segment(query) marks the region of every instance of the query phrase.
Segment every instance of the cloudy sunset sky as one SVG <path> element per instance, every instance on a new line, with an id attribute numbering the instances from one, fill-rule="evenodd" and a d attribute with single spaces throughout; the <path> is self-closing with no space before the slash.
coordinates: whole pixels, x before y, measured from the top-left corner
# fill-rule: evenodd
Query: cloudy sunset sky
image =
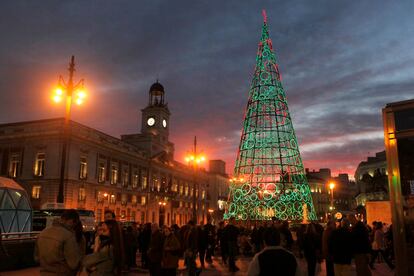
<path id="1" fill-rule="evenodd" d="M 67 65 L 72 54 L 76 56 L 77 69 L 75 79 L 84 78 L 88 93 L 86 104 L 73 108 L 73 120 L 118 137 L 122 134 L 133 133 L 140 131 L 140 111 L 147 104 L 149 87 L 158 78 L 164 86 L 171 114 L 170 140 L 176 144 L 176 160 L 182 161 L 186 150 L 190 149 L 193 137 L 197 135 L 201 147 L 211 159 L 224 159 L 228 165 L 228 172 L 232 171 L 237 149 L 262 26 L 261 9 L 267 9 L 270 34 L 277 57 L 289 106 L 305 167 L 316 169 L 329 166 L 335 174 L 342 172 L 353 174 L 358 163 L 368 156 L 384 149 L 381 110 L 387 103 L 414 98 L 414 1 L 175 1 L 0 1 L 0 123 L 24 121 L 64 116 L 64 106 L 52 104 L 50 96 L 60 73 L 67 78 Z"/>

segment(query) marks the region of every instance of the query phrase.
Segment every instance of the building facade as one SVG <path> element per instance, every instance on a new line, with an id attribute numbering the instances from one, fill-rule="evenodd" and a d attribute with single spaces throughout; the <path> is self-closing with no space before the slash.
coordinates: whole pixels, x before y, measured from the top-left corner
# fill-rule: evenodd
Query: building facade
<path id="1" fill-rule="evenodd" d="M 339 174 L 336 177 L 332 176 L 330 168 L 322 168 L 318 171 L 306 169 L 306 175 L 308 179 L 316 212 L 320 220 L 324 215 L 326 219 L 328 214 L 339 212 L 347 212 L 354 211 L 356 207 L 355 197 L 356 193 L 356 186 L 354 182 L 349 180 L 348 174 Z M 335 185 L 333 191 L 328 187 L 332 181 Z"/>
<path id="2" fill-rule="evenodd" d="M 389 200 L 387 173 L 387 164 L 385 151 L 376 152 L 375 156 L 369 156 L 366 161 L 360 162 L 355 172 L 355 180 L 357 185 L 358 193 L 357 191 L 356 201 L 358 206 L 365 206 L 367 201 L 380 201 Z"/>
<path id="3" fill-rule="evenodd" d="M 122 135 L 120 139 L 73 121 L 69 122 L 69 143 L 64 180 L 64 203 L 59 205 L 64 208 L 94 210 L 97 221 L 101 221 L 105 210 L 109 209 L 115 212 L 117 219 L 127 221 L 148 222 L 171 225 L 175 223 L 182 225 L 192 218 L 193 204 L 193 193 L 196 197 L 197 221 L 206 221 L 209 214 L 208 210 L 219 211 L 218 202 L 210 199 L 218 197 L 209 193 L 216 191 L 214 182 L 210 182 L 215 173 L 200 171 L 196 173 L 190 168 L 174 159 L 174 144 L 169 141 L 169 125 L 170 113 L 165 102 L 164 88 L 157 82 L 150 87 L 148 106 L 142 110 L 142 124 L 141 133 Z M 0 174 L 14 179 L 25 188 L 30 196 L 34 209 L 56 207 L 60 179 L 64 125 L 64 118 L 5 124 L 0 125 Z M 228 178 L 224 177 L 222 181 L 228 188 Z"/>

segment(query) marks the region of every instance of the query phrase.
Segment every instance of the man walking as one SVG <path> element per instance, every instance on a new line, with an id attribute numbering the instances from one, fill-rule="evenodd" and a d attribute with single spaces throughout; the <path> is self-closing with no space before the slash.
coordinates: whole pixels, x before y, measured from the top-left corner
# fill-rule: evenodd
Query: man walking
<path id="1" fill-rule="evenodd" d="M 79 244 L 76 239 L 74 229 L 80 222 L 79 216 L 76 210 L 71 209 L 64 212 L 59 220 L 54 221 L 52 226 L 45 229 L 40 233 L 35 246 L 35 260 L 40 263 L 40 275 L 56 275 L 69 276 L 76 275 L 78 271 L 80 262 L 83 255 Z"/>
<path id="2" fill-rule="evenodd" d="M 353 242 L 352 235 L 349 228 L 349 222 L 346 218 L 341 221 L 341 226 L 333 231 L 331 236 L 328 242 L 328 249 L 332 255 L 334 266 L 334 272 L 335 276 L 349 276 L 353 274 L 351 263 L 353 255 Z"/>
<path id="3" fill-rule="evenodd" d="M 235 259 L 237 254 L 238 248 L 238 241 L 239 229 L 234 225 L 235 221 L 235 219 L 234 218 L 230 218 L 229 223 L 224 229 L 224 234 L 226 242 L 227 240 L 228 258 L 229 269 L 231 272 L 235 272 L 239 270 L 239 269 L 235 264 Z"/>
<path id="4" fill-rule="evenodd" d="M 194 221 L 190 220 L 187 225 L 186 228 L 184 235 L 184 249 L 185 249 L 184 253 L 185 263 L 187 267 L 188 275 L 189 276 L 193 276 L 197 275 L 196 258 L 198 243 L 197 229 L 195 225 Z"/>

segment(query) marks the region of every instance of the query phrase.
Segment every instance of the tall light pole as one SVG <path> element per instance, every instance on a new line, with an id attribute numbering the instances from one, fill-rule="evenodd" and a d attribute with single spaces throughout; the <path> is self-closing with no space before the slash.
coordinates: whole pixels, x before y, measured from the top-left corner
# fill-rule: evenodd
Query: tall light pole
<path id="1" fill-rule="evenodd" d="M 62 155 L 60 177 L 59 188 L 57 198 L 57 203 L 64 203 L 64 183 L 67 154 L 67 150 L 69 138 L 69 126 L 71 111 L 72 99 L 75 95 L 76 99 L 75 101 L 78 105 L 82 104 L 86 96 L 86 95 L 83 89 L 84 84 L 84 80 L 82 79 L 76 84 L 74 84 L 73 77 L 75 70 L 75 57 L 72 55 L 68 70 L 69 72 L 69 77 L 68 82 L 65 82 L 62 76 L 59 76 L 59 82 L 58 86 L 55 90 L 55 95 L 54 93 L 53 99 L 57 104 L 66 98 L 66 106 L 65 119 L 63 128 L 62 147 Z"/>
<path id="2" fill-rule="evenodd" d="M 331 195 L 330 208 L 331 212 L 333 212 L 334 208 L 334 192 L 335 184 L 334 182 L 330 182 L 329 185 L 329 187 Z"/>
<path id="3" fill-rule="evenodd" d="M 195 135 L 194 140 L 194 146 L 192 152 L 191 152 L 186 156 L 185 160 L 188 164 L 193 166 L 194 175 L 193 176 L 193 217 L 194 223 L 198 224 L 197 223 L 197 215 L 196 206 L 197 202 L 196 195 L 197 170 L 200 163 L 205 161 L 205 157 L 202 153 L 198 153 L 197 150 L 197 139 Z"/>

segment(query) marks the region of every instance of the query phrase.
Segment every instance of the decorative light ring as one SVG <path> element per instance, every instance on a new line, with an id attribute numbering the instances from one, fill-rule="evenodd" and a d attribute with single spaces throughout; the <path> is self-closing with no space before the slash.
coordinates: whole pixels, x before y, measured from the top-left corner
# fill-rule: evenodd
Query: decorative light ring
<path id="1" fill-rule="evenodd" d="M 266 190 L 263 192 L 263 198 L 265 201 L 269 201 L 272 200 L 273 196 L 272 193 Z"/>

